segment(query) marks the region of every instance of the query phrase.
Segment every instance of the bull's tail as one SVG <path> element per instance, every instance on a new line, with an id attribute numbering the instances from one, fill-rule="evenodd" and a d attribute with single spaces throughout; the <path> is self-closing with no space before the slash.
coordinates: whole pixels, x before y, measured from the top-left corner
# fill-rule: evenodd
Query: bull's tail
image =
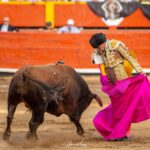
<path id="1" fill-rule="evenodd" d="M 94 99 L 96 99 L 97 102 L 102 108 L 103 104 L 101 98 L 96 94 L 92 94 Z"/>

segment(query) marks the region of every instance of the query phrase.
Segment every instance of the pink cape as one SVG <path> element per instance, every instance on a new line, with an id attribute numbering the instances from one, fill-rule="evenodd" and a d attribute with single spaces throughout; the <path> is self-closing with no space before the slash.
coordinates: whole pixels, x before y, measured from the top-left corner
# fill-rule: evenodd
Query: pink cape
<path id="1" fill-rule="evenodd" d="M 125 136 L 130 136 L 130 127 L 131 123 L 136 123 L 150 118 L 150 84 L 147 78 L 144 74 L 140 74 L 138 75 L 124 80 L 118 81 L 115 85 L 111 85 L 108 81 L 106 77 L 101 75 L 100 79 L 102 86 L 102 90 L 109 95 L 111 102 L 111 104 L 107 107 L 101 111 L 94 117 L 93 122 L 96 128 L 104 138 L 106 140 L 121 138 Z"/>

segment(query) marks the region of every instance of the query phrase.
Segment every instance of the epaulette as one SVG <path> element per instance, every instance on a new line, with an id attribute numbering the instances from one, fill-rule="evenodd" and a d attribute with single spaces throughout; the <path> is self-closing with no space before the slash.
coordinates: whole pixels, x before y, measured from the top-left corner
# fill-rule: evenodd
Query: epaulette
<path id="1" fill-rule="evenodd" d="M 110 50 L 114 50 L 117 49 L 120 44 L 124 45 L 121 41 L 112 39 L 112 40 L 109 41 L 109 48 Z"/>

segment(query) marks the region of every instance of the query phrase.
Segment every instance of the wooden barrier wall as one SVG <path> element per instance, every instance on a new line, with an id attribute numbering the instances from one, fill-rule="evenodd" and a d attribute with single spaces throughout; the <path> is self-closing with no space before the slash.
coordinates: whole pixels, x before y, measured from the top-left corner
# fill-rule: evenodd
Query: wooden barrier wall
<path id="1" fill-rule="evenodd" d="M 80 3 L 70 2 L 51 2 L 43 3 L 45 2 L 38 3 L 20 2 L 16 2 L 14 3 L 7 3 L 9 4 L 4 3 L 0 3 L 0 19 L 1 21 L 3 17 L 8 16 L 10 17 L 12 25 L 22 27 L 35 27 L 44 26 L 46 21 L 50 21 L 52 22 L 54 27 L 57 27 L 62 26 L 66 24 L 66 20 L 70 18 L 74 19 L 77 26 L 86 27 L 109 27 L 100 19 L 102 18 L 98 16 L 93 13 L 85 2 Z M 145 17 L 140 9 L 137 9 L 136 11 L 129 16 L 124 18 L 123 22 L 117 27 L 133 27 L 142 28 L 140 27 L 146 28 L 150 28 L 150 20 Z"/>
<path id="2" fill-rule="evenodd" d="M 94 31 L 87 31 L 80 34 L 60 34 L 48 32 L 28 32 L 22 33 L 0 33 L 0 68 L 18 68 L 25 65 L 30 64 L 46 64 L 55 62 L 59 60 L 64 60 L 65 63 L 75 68 L 97 68 L 97 65 L 93 65 L 90 58 L 92 50 L 89 44 L 89 40 L 92 35 L 97 32 L 104 32 L 110 40 L 112 38 L 121 40 L 132 49 L 133 49 L 137 56 L 139 61 L 144 68 L 150 68 L 150 62 L 149 64 L 150 56 L 150 41 L 149 43 L 150 35 L 150 30 L 141 31 L 137 30 L 133 31 L 128 30 L 124 31 L 119 30 L 117 31 L 100 30 Z"/>

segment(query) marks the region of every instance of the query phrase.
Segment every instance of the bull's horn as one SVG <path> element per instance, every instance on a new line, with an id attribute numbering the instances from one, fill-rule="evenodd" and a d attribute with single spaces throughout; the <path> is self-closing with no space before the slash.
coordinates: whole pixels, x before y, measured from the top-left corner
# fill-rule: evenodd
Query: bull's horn
<path id="1" fill-rule="evenodd" d="M 67 87 L 62 86 L 64 87 L 58 87 L 56 90 L 59 92 L 65 91 L 63 90 Z"/>

